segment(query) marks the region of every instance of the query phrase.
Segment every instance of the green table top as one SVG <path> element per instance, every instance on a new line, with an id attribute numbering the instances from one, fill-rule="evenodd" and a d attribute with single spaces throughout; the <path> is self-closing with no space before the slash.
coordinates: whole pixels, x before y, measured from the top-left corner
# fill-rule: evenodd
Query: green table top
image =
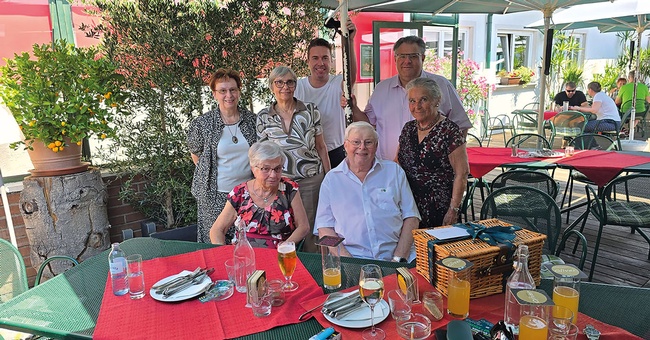
<path id="1" fill-rule="evenodd" d="M 73 339 L 91 339 L 102 301 L 108 270 L 108 250 L 20 295 L 0 306 L 0 328 L 12 329 L 54 338 Z M 642 337 L 650 334 L 650 315 L 647 311 L 650 304 L 650 289 L 617 286 L 589 283 L 583 283 L 581 288 L 580 311 L 602 321 L 625 329 Z M 214 245 L 179 241 L 162 240 L 145 237 L 127 240 L 120 245 L 126 253 L 141 253 L 145 259 L 169 256 L 212 247 Z M 243 337 L 240 339 L 273 339 L 287 338 L 306 339 L 322 330 L 322 326 L 313 318 L 305 322 L 275 328 L 268 331 Z M 381 266 L 384 275 L 390 275 L 405 264 L 350 258 L 342 258 L 342 289 L 357 285 L 361 264 L 375 263 Z M 298 253 L 299 258 L 316 281 L 322 283 L 321 263 L 320 254 Z M 541 287 L 550 293 L 552 289 L 552 281 L 543 281 Z"/>

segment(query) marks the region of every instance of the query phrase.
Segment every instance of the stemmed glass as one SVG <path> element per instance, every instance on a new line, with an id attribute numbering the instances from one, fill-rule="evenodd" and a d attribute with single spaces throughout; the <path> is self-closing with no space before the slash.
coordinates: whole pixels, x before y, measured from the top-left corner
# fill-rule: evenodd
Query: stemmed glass
<path id="1" fill-rule="evenodd" d="M 297 264 L 297 257 L 295 243 L 292 241 L 286 241 L 279 244 L 277 248 L 278 254 L 278 262 L 281 270 L 285 278 L 284 291 L 287 292 L 291 292 L 297 290 L 299 286 L 296 282 L 290 280 L 293 275 Z"/>
<path id="2" fill-rule="evenodd" d="M 374 306 L 381 301 L 384 293 L 384 285 L 381 270 L 379 266 L 372 264 L 368 264 L 361 267 L 359 283 L 359 289 L 362 300 L 370 307 L 371 315 L 371 328 L 365 330 L 362 335 L 364 339 L 385 339 L 385 332 L 381 329 L 375 327 L 374 320 Z"/>

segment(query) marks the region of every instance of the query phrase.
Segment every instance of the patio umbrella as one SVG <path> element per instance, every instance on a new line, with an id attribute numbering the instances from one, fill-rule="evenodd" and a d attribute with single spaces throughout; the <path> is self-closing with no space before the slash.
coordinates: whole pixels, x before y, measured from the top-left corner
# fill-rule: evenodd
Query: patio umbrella
<path id="1" fill-rule="evenodd" d="M 638 78 L 638 72 L 640 64 L 640 51 L 641 37 L 643 32 L 650 28 L 650 0 L 617 0 L 616 3 L 602 3 L 587 5 L 578 5 L 560 12 L 553 16 L 553 20 L 555 27 L 562 30 L 584 28 L 596 27 L 602 32 L 635 31 L 637 35 L 636 64 L 635 68 Z M 630 121 L 634 122 L 636 111 L 637 87 L 637 82 L 635 82 Z M 527 27 L 541 28 L 541 20 L 530 25 Z M 634 140 L 634 129 L 630 129 L 629 140 Z"/>
<path id="2" fill-rule="evenodd" d="M 543 11 L 544 17 L 544 54 L 543 59 L 544 70 L 539 81 L 540 90 L 538 122 L 538 130 L 541 135 L 543 131 L 543 117 L 545 96 L 546 78 L 548 71 L 547 56 L 550 56 L 550 45 L 547 39 L 551 16 L 556 9 L 569 6 L 616 0 L 340 0 L 347 1 L 348 9 L 373 12 L 397 12 L 420 13 L 430 13 L 437 14 L 444 13 L 503 14 L 533 10 Z M 339 4 L 338 0 L 321 0 L 321 5 L 326 8 L 335 9 Z"/>

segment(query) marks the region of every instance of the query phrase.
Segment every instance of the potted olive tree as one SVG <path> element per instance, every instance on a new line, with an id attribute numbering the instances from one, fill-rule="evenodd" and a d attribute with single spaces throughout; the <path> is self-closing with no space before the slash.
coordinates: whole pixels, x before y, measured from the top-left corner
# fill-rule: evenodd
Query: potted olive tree
<path id="1" fill-rule="evenodd" d="M 7 65 L 0 67 L 0 97 L 15 118 L 26 140 L 11 144 L 15 150 L 22 144 L 28 151 L 35 169 L 31 174 L 38 175 L 58 175 L 84 171 L 88 166 L 81 163 L 81 144 L 83 139 L 93 136 L 102 139 L 114 136 L 113 117 L 123 111 L 126 94 L 120 90 L 124 77 L 116 72 L 116 68 L 110 60 L 100 55 L 95 48 L 79 48 L 60 39 L 52 44 L 34 45 L 31 53 L 25 52 L 6 60 Z"/>

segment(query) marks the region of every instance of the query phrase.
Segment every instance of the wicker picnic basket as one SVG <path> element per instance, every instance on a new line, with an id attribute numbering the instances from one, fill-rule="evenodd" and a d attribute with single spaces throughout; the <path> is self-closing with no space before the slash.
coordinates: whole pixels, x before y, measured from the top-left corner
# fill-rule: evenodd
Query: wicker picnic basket
<path id="1" fill-rule="evenodd" d="M 503 292 L 506 280 L 512 269 L 512 258 L 506 258 L 503 247 L 493 246 L 480 240 L 467 239 L 443 243 L 427 233 L 427 229 L 418 229 L 413 232 L 416 251 L 416 270 L 443 294 L 447 296 L 447 287 L 450 270 L 434 263 L 439 260 L 451 256 L 462 258 L 470 261 L 474 264 L 471 270 L 471 298 L 478 298 Z M 540 285 L 540 276 L 542 249 L 546 235 L 523 229 L 515 232 L 516 237 L 512 243 L 516 245 L 525 244 L 529 246 L 529 256 L 528 260 L 529 270 L 535 281 L 536 285 Z M 488 227 L 495 226 L 512 226 L 495 218 L 477 222 Z M 441 228 L 452 227 L 446 226 Z"/>

